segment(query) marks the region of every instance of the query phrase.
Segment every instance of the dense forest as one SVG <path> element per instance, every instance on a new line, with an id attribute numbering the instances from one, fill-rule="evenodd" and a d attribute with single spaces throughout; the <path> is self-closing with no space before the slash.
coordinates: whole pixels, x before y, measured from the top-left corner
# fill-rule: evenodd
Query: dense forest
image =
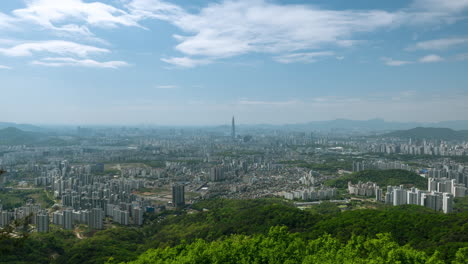
<path id="1" fill-rule="evenodd" d="M 215 199 L 196 203 L 191 210 L 169 211 L 148 215 L 145 227 L 116 227 L 94 233 L 90 232 L 88 238 L 78 239 L 71 231 L 55 230 L 47 234 L 33 234 L 12 238 L 4 232 L 0 234 L 0 263 L 119 263 L 123 262 L 138 263 L 199 263 L 203 259 L 202 263 L 394 263 L 465 263 L 468 252 L 468 212 L 464 211 L 453 214 L 444 214 L 431 211 L 423 207 L 413 206 L 384 207 L 380 209 L 353 210 L 341 212 L 336 205 L 330 203 L 304 210 L 298 209 L 288 202 L 278 199 L 236 200 Z"/>
<path id="2" fill-rule="evenodd" d="M 412 186 L 416 187 L 420 189 L 427 189 L 427 180 L 414 172 L 403 170 L 393 169 L 395 170 L 366 170 L 354 173 L 330 180 L 326 182 L 327 185 L 339 188 L 347 188 L 349 180 L 353 183 L 364 182 L 374 182 L 378 184 L 381 188 L 385 188 L 389 185 L 395 186 L 404 185 L 408 187 Z"/>

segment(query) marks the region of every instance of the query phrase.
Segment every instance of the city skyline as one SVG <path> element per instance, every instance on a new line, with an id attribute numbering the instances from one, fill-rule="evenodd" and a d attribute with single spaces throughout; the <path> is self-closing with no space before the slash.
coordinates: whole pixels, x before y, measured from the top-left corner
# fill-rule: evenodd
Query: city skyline
<path id="1" fill-rule="evenodd" d="M 361 1 L 285 1 L 275 0 L 197 1 L 123 0 L 41 0 L 21 1 L 0 2 L 0 73 L 2 98 L 6 98 L 0 105 L 0 121 L 9 122 L 43 124 L 115 124 L 210 125 L 225 124 L 227 117 L 235 115 L 244 124 L 286 124 L 343 118 L 361 120 L 380 118 L 391 121 L 410 122 L 431 122 L 466 119 L 468 95 L 468 77 L 465 72 L 468 65 L 467 1 L 402 0 L 387 2 Z"/>

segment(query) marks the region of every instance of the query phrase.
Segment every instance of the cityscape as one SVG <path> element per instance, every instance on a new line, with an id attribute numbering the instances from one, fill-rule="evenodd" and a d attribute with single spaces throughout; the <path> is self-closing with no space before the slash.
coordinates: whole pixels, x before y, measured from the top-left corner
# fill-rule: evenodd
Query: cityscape
<path id="1" fill-rule="evenodd" d="M 0 264 L 296 264 L 468 264 L 468 0 L 402 0 L 386 1 L 364 0 L 347 1 L 337 0 L 17 0 L 0 2 L 0 212 Z"/>
<path id="2" fill-rule="evenodd" d="M 407 204 L 419 205 L 445 213 L 454 212 L 454 198 L 463 198 L 467 195 L 468 179 L 468 168 L 465 162 L 468 155 L 468 141 L 455 141 L 393 138 L 391 133 L 383 137 L 365 136 L 333 137 L 322 132 L 312 133 L 247 129 L 244 133 L 237 128 L 233 116 L 230 129 L 214 131 L 200 129 L 114 128 L 91 128 L 77 127 L 63 132 L 69 139 L 56 146 L 41 144 L 36 146 L 16 145 L 4 145 L 0 147 L 3 154 L 0 163 L 5 172 L 1 181 L 2 191 L 33 190 L 44 195 L 43 204 L 36 204 L 34 199 L 19 207 L 5 206 L 1 212 L 0 226 L 5 227 L 16 221 L 27 219 L 38 232 L 48 232 L 50 224 L 70 231 L 83 225 L 90 229 L 101 230 L 117 224 L 141 226 L 144 222 L 144 215 L 179 208 L 188 208 L 199 200 L 212 198 L 251 199 L 270 197 L 282 197 L 301 205 L 330 201 L 348 206 L 353 199 L 397 206 Z M 396 170 L 406 174 L 407 182 L 396 186 L 351 180 L 344 186 L 333 184 L 333 180 L 365 172 Z M 13 127 L 4 130 L 21 131 Z"/>

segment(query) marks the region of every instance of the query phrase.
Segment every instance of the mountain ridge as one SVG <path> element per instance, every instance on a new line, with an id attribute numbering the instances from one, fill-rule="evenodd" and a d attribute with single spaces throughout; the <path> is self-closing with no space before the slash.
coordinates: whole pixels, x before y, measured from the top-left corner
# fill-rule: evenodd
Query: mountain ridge
<path id="1" fill-rule="evenodd" d="M 405 138 L 424 139 L 447 140 L 468 140 L 468 130 L 455 130 L 448 128 L 426 127 L 417 127 L 412 129 L 406 130 L 400 130 L 388 133 L 382 136 L 392 137 Z"/>
<path id="2" fill-rule="evenodd" d="M 458 120 L 435 122 L 406 122 L 386 121 L 380 118 L 376 118 L 367 120 L 356 120 L 340 118 L 339 119 L 319 121 L 313 121 L 301 123 L 279 124 L 269 124 L 265 123 L 251 124 L 242 124 L 242 123 L 235 125 L 239 128 L 281 129 L 290 130 L 308 131 L 313 130 L 333 131 L 337 130 L 363 131 L 370 132 L 381 132 L 410 129 L 420 127 L 449 128 L 455 130 L 468 130 L 468 120 Z M 18 128 L 24 131 L 39 132 L 44 132 L 58 127 L 63 128 L 75 129 L 77 125 L 38 126 L 29 124 L 19 124 L 7 122 L 0 122 L 0 129 L 10 127 Z M 198 128 L 202 127 L 214 129 L 223 129 L 230 128 L 231 124 L 223 124 L 219 125 L 189 126 L 148 125 L 144 125 L 150 127 L 161 127 L 165 128 L 172 127 Z M 139 127 L 143 125 L 102 125 L 100 127 L 113 127 L 118 126 Z M 86 127 L 97 127 L 95 125 L 83 126 Z"/>

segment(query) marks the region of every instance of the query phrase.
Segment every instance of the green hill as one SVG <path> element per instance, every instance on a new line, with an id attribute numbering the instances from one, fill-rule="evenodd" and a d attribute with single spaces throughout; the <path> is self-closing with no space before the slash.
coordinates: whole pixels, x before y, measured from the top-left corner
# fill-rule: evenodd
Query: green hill
<path id="1" fill-rule="evenodd" d="M 0 230 L 0 263 L 35 263 L 78 264 L 117 263 L 135 261 L 134 263 L 438 263 L 462 263 L 456 261 L 466 259 L 468 252 L 467 211 L 454 214 L 438 213 L 424 207 L 411 205 L 373 209 L 365 209 L 318 214 L 311 210 L 299 210 L 290 203 L 278 199 L 232 200 L 215 199 L 196 203 L 191 211 L 168 211 L 147 216 L 145 227 L 128 227 L 120 226 L 97 232 L 84 239 L 79 239 L 70 231 L 53 229 L 49 234 L 34 233 L 24 238 L 4 235 Z M 432 261 L 428 262 L 432 255 Z"/>
<path id="2" fill-rule="evenodd" d="M 44 137 L 42 134 L 34 132 L 28 132 L 12 127 L 7 127 L 9 128 L 0 129 L 0 145 L 19 145 L 26 144 L 24 145 L 35 143 L 39 141 L 40 139 Z"/>
<path id="3" fill-rule="evenodd" d="M 352 183 L 365 182 L 374 182 L 378 184 L 382 189 L 389 185 L 396 186 L 403 185 L 408 186 L 413 186 L 422 189 L 427 189 L 427 180 L 414 172 L 403 170 L 366 170 L 364 171 L 358 172 L 343 176 L 336 179 L 330 180 L 325 183 L 326 185 L 339 188 L 347 188 L 348 182 L 351 181 Z"/>
<path id="4" fill-rule="evenodd" d="M 62 146 L 68 143 L 64 140 L 47 134 L 36 132 L 24 131 L 14 127 L 7 127 L 9 128 L 0 129 L 0 145 L 34 145 L 57 146 Z"/>
<path id="5" fill-rule="evenodd" d="M 425 139 L 446 140 L 468 140 L 468 130 L 462 130 L 458 131 L 447 128 L 438 128 L 422 127 L 418 127 L 413 129 L 396 131 L 382 135 L 385 137 L 409 138 L 418 139 Z"/>

